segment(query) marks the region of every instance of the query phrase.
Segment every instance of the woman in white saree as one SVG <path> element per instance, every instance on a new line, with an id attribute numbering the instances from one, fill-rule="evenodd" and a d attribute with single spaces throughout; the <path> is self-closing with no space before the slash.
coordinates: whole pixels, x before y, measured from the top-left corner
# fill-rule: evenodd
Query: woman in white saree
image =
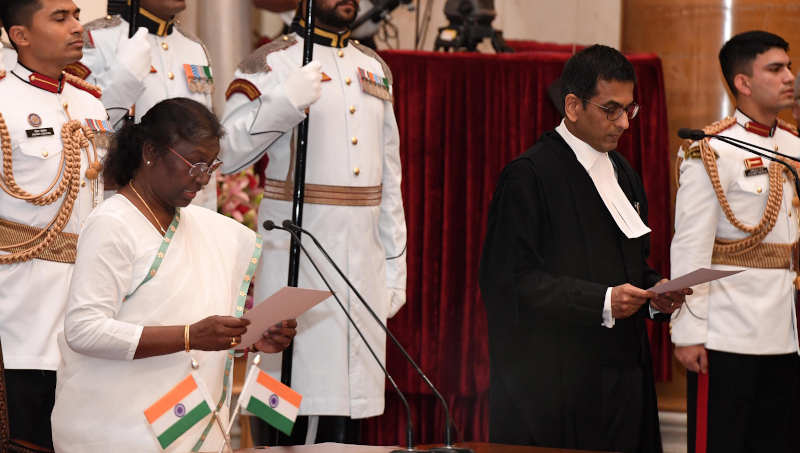
<path id="1" fill-rule="evenodd" d="M 105 175 L 122 188 L 98 207 L 86 221 L 79 238 L 78 250 L 63 331 L 58 339 L 63 359 L 58 371 L 56 397 L 52 420 L 55 450 L 61 453 L 106 452 L 156 452 L 162 449 L 142 412 L 198 366 L 196 372 L 207 388 L 224 425 L 228 422 L 233 352 L 249 322 L 241 318 L 247 290 L 261 252 L 260 236 L 233 220 L 189 203 L 218 166 L 219 139 L 224 131 L 213 114 L 197 102 L 180 98 L 163 101 L 152 108 L 138 125 L 128 125 L 118 133 L 105 164 Z M 209 415 L 168 447 L 170 452 L 216 451 L 224 444 L 221 430 Z M 264 333 L 253 347 L 262 352 L 280 352 L 291 342 L 297 322 L 290 319 Z"/>

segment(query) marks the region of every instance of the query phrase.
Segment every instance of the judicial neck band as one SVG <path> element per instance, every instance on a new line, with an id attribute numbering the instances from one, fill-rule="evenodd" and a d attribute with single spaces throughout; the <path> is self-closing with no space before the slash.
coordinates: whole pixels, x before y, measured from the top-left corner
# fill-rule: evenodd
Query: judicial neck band
<path id="1" fill-rule="evenodd" d="M 472 449 L 455 447 L 452 443 L 451 433 L 452 431 L 452 420 L 449 408 L 442 395 L 414 360 L 410 356 L 407 351 L 390 331 L 386 325 L 377 315 L 337 264 L 330 256 L 322 245 L 312 233 L 295 224 L 287 219 L 282 222 L 282 229 L 288 231 L 292 231 L 298 234 L 303 233 L 310 237 L 318 249 L 346 283 L 376 322 L 387 335 L 406 360 L 413 368 L 423 381 L 432 391 L 442 405 L 446 415 L 445 428 L 445 446 L 433 448 L 429 452 L 436 453 L 442 452 L 453 453 L 473 453 Z"/>
<path id="2" fill-rule="evenodd" d="M 406 436 L 407 438 L 407 448 L 400 450 L 394 450 L 390 453 L 428 452 L 428 450 L 421 450 L 414 448 L 413 433 L 413 427 L 411 417 L 410 407 L 406 398 L 384 366 L 365 337 L 352 318 L 350 314 L 341 301 L 332 287 L 322 273 L 318 266 L 301 242 L 297 232 L 293 229 L 285 228 L 276 224 L 271 220 L 266 220 L 262 225 L 266 231 L 270 231 L 274 229 L 282 230 L 287 232 L 295 239 L 301 250 L 311 264 L 330 292 L 340 308 L 347 318 L 350 324 L 358 334 L 364 344 L 400 398 L 406 410 L 407 426 Z"/>

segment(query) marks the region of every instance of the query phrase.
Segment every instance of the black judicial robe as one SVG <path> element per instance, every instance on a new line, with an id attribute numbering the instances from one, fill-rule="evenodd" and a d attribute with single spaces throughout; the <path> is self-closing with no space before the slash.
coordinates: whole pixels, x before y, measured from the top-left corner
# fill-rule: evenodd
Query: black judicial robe
<path id="1" fill-rule="evenodd" d="M 489 210 L 487 234 L 480 265 L 480 285 L 488 316 L 491 371 L 490 402 L 490 440 L 496 442 L 580 449 L 631 452 L 661 452 L 656 401 L 645 320 L 649 315 L 647 303 L 633 317 L 618 320 L 611 330 L 601 325 L 606 288 L 626 283 L 648 289 L 662 277 L 646 264 L 650 234 L 630 240 L 616 226 L 587 172 L 563 139 L 554 130 L 544 134 L 534 146 L 512 162 L 502 172 Z M 640 178 L 621 155 L 613 150 L 610 154 L 621 188 L 646 222 L 647 202 Z"/>

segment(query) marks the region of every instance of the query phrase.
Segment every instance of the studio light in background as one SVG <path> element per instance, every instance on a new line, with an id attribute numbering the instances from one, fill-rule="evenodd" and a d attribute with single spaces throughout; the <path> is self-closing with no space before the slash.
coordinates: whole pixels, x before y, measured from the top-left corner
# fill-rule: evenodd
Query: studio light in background
<path id="1" fill-rule="evenodd" d="M 513 51 L 505 43 L 501 31 L 493 29 L 492 22 L 496 16 L 493 0 L 447 0 L 444 9 L 445 15 L 449 21 L 448 25 L 439 29 L 433 50 L 454 51 L 476 51 L 478 44 L 486 38 L 490 38 L 492 45 L 496 52 L 509 52 Z"/>

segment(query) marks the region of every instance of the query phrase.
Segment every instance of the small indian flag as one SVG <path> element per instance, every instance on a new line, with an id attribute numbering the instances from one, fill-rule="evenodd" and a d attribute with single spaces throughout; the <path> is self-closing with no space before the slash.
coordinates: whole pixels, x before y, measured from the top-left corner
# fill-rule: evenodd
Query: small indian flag
<path id="1" fill-rule="evenodd" d="M 144 411 L 144 415 L 154 431 L 158 441 L 162 448 L 166 448 L 205 417 L 211 413 L 213 405 L 210 401 L 199 377 L 192 373 Z"/>
<path id="2" fill-rule="evenodd" d="M 255 366 L 252 366 L 240 395 L 240 403 L 247 412 L 257 416 L 274 427 L 287 435 L 291 434 L 295 420 L 297 416 L 302 398 L 300 394 L 270 376 Z"/>

